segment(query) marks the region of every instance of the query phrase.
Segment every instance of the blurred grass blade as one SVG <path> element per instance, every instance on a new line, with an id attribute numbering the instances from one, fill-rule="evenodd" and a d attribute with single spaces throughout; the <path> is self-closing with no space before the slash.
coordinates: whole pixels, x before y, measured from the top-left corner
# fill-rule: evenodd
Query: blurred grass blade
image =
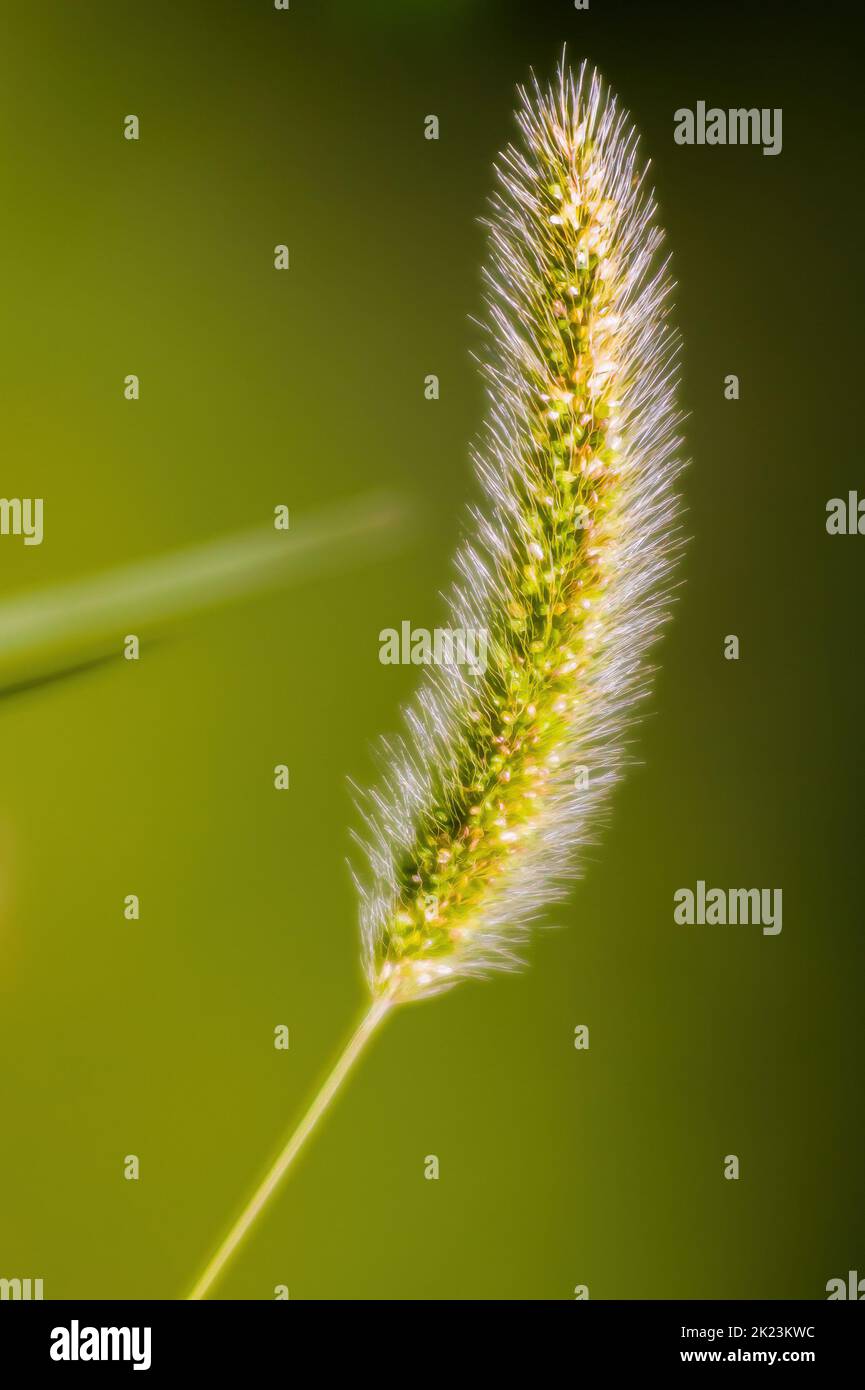
<path id="1" fill-rule="evenodd" d="M 120 649 L 127 632 L 149 637 L 206 610 L 268 590 L 287 587 L 382 554 L 392 553 L 409 535 L 407 506 L 392 497 L 379 494 L 366 496 L 314 516 L 293 518 L 290 531 L 276 531 L 271 523 L 64 583 L 0 601 L 0 691 L 82 666 Z"/>

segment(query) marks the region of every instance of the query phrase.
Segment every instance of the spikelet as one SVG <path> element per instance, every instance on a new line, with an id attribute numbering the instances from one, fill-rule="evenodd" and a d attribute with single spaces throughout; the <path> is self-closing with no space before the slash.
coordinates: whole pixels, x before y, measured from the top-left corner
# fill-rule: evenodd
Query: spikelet
<path id="1" fill-rule="evenodd" d="M 667 614 L 673 568 L 680 548 L 675 480 L 681 465 L 676 402 L 678 337 L 666 320 L 670 281 L 658 253 L 663 238 L 637 151 L 638 135 L 598 76 L 584 66 L 575 80 L 563 60 L 554 87 L 519 89 L 520 140 L 500 157 L 489 227 L 489 262 L 486 269 L 488 414 L 473 457 L 486 498 L 457 557 L 457 579 L 448 599 L 448 627 L 486 634 L 487 662 L 483 671 L 456 664 L 432 666 L 406 715 L 407 734 L 382 745 L 383 786 L 360 797 L 369 880 L 358 880 L 366 970 L 374 999 L 395 1003 L 427 996 L 467 976 L 516 965 L 528 927 L 551 901 L 561 898 L 626 762 L 626 735 L 650 676 L 645 657 Z"/>

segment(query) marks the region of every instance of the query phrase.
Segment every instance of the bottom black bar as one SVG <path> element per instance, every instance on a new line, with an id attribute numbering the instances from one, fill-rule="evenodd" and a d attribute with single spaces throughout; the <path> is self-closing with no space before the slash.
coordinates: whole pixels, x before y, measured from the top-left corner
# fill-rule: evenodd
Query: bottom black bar
<path id="1" fill-rule="evenodd" d="M 247 1374 L 267 1364 L 291 1374 L 308 1368 L 312 1356 L 323 1371 L 344 1358 L 371 1369 L 378 1354 L 410 1371 L 418 1359 L 427 1375 L 440 1359 L 444 1369 L 455 1364 L 454 1330 L 465 1338 L 439 1315 L 409 1304 L 400 1315 L 365 1307 L 357 1314 L 345 1303 L 327 1305 L 326 1338 L 317 1335 L 318 1305 L 306 1302 L 5 1302 L 0 1303 L 0 1377 L 13 1366 L 58 1376 L 98 1375 L 100 1368 L 158 1376 L 183 1371 Z M 810 1366 L 821 1375 L 844 1368 L 849 1376 L 861 1362 L 863 1315 L 842 1301 L 698 1301 L 666 1302 L 629 1300 L 575 1302 L 545 1325 L 540 1341 L 534 1318 L 514 1317 L 508 1304 L 507 1325 L 497 1330 L 494 1304 L 474 1304 L 467 1367 L 483 1362 L 487 1370 L 521 1350 L 533 1352 L 540 1376 L 551 1371 L 559 1337 L 573 1369 L 660 1370 L 716 1365 Z M 343 1340 L 361 1316 L 360 1336 Z M 399 1355 L 403 1341 L 414 1360 Z"/>

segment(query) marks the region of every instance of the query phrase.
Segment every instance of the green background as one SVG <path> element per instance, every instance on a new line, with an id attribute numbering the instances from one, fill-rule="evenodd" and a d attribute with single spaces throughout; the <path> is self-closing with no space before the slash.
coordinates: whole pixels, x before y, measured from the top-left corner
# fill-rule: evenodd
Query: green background
<path id="1" fill-rule="evenodd" d="M 563 44 L 598 63 L 641 129 L 672 250 L 686 356 L 688 558 L 630 775 L 582 883 L 531 946 L 531 969 L 403 1010 L 389 1022 L 217 1294 L 266 1300 L 284 1282 L 294 1298 L 570 1298 L 581 1283 L 597 1298 L 824 1298 L 826 1280 L 865 1266 L 862 1194 L 861 623 L 865 539 L 826 536 L 825 501 L 864 484 L 856 301 L 862 294 L 859 85 L 846 11 L 836 6 L 642 4 L 376 0 L 293 0 L 287 14 L 263 0 L 102 0 L 84 5 L 3 2 L 0 44 L 2 158 L 0 495 L 45 497 L 45 544 L 0 538 L 0 598 L 251 525 L 284 501 L 298 517 L 380 486 L 414 500 L 415 518 L 401 554 L 211 615 L 141 655 L 0 697 L 0 1277 L 43 1277 L 46 1298 L 182 1298 L 363 1009 L 354 894 L 345 865 L 353 814 L 347 778 L 371 779 L 374 736 L 395 726 L 417 672 L 378 663 L 378 631 L 403 621 L 435 626 L 466 502 L 477 494 L 467 455 L 483 406 L 475 367 L 484 210 L 495 153 L 511 135 L 514 88 L 532 65 L 547 76 Z M 784 108 L 784 152 L 675 146 L 672 112 L 697 103 Z M 783 888 L 784 930 L 674 926 L 672 893 L 696 883 Z M 291 792 L 273 791 L 272 767 L 290 765 Z M 272 270 L 274 244 L 290 245 L 291 271 Z M 123 897 L 141 894 L 141 922 L 124 921 Z M 122 399 L 126 373 L 141 374 L 141 401 Z M 724 401 L 723 377 L 740 374 L 741 401 Z M 739 663 L 722 659 L 726 633 L 741 637 Z M 121 138 L 127 113 L 141 117 L 140 142 Z M 426 373 L 441 376 L 441 400 L 423 400 Z M 125 1154 L 140 1156 L 141 1181 L 123 1180 Z M 440 116 L 440 142 L 423 140 L 423 117 Z M 740 1181 L 723 1180 L 725 1154 L 740 1156 Z M 287 1054 L 271 1045 L 277 1023 L 291 1028 Z M 579 1023 L 592 1030 L 588 1053 L 572 1047 Z M 422 1177 L 429 1153 L 440 1157 L 440 1181 Z"/>

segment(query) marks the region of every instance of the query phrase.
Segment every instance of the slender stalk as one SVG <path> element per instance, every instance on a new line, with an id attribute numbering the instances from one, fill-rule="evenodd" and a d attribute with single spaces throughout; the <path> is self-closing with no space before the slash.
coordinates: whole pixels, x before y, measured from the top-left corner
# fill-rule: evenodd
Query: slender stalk
<path id="1" fill-rule="evenodd" d="M 0 692 L 35 678 L 57 674 L 118 650 L 125 632 L 150 637 L 223 604 L 312 579 L 396 549 L 411 537 L 409 506 L 385 494 L 369 494 L 319 513 L 292 519 L 291 533 L 276 532 L 271 522 L 80 578 L 17 594 L 0 601 Z"/>
<path id="2" fill-rule="evenodd" d="M 391 1000 L 379 997 L 373 1002 L 307 1111 L 274 1163 L 201 1275 L 188 1297 L 190 1301 L 200 1301 L 206 1296 L 273 1195 L 309 1136 L 326 1110 L 367 1043 L 391 1007 Z"/>

